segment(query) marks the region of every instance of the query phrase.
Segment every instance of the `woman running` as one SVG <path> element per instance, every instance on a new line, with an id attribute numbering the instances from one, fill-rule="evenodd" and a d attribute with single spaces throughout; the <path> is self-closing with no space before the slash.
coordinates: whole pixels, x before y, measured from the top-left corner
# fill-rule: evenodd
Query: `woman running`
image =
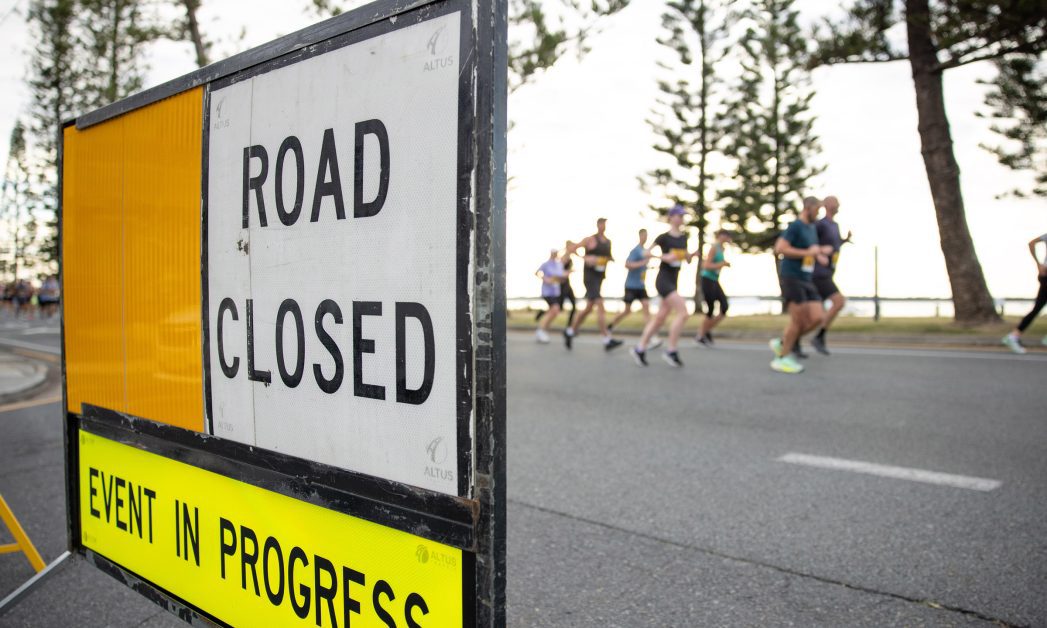
<path id="1" fill-rule="evenodd" d="M 706 346 L 712 346 L 714 341 L 711 332 L 725 318 L 728 307 L 728 300 L 719 282 L 719 276 L 722 269 L 730 267 L 730 263 L 725 261 L 724 252 L 725 245 L 732 240 L 730 233 L 724 229 L 720 229 L 716 234 L 716 240 L 710 249 L 703 264 L 703 268 L 701 272 L 701 287 L 706 307 L 706 317 L 702 323 L 701 330 L 696 336 L 697 341 Z M 714 307 L 719 303 L 719 313 L 714 316 Z"/>
<path id="2" fill-rule="evenodd" d="M 535 273 L 542 281 L 542 296 L 548 306 L 548 311 L 544 314 L 536 331 L 536 341 L 543 344 L 549 343 L 548 329 L 552 322 L 561 310 L 562 297 L 561 288 L 561 281 L 564 276 L 564 267 L 559 258 L 559 251 L 551 248 L 548 260 L 542 264 Z"/>
<path id="3" fill-rule="evenodd" d="M 684 263 L 690 262 L 697 253 L 687 251 L 687 234 L 681 230 L 685 211 L 681 205 L 676 205 L 668 211 L 669 231 L 658 236 L 648 250 L 659 248 L 661 262 L 656 279 L 655 287 L 662 299 L 657 313 L 646 325 L 638 345 L 633 350 L 634 361 L 640 366 L 647 366 L 646 353 L 649 342 L 660 329 L 671 312 L 677 315 L 670 327 L 667 349 L 662 358 L 671 366 L 682 368 L 683 364 L 678 355 L 677 348 L 680 335 L 688 317 L 687 307 L 683 298 L 677 291 L 677 286 L 680 269 Z"/>

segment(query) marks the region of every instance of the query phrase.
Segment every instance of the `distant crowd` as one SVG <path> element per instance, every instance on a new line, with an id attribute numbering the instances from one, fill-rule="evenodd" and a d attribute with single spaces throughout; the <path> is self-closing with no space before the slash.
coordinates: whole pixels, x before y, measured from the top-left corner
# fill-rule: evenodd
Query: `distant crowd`
<path id="1" fill-rule="evenodd" d="M 25 319 L 52 318 L 58 313 L 60 300 L 60 285 L 56 275 L 48 275 L 40 278 L 38 285 L 27 279 L 19 279 L 2 285 L 2 300 L 0 300 L 0 318 L 7 319 Z"/>

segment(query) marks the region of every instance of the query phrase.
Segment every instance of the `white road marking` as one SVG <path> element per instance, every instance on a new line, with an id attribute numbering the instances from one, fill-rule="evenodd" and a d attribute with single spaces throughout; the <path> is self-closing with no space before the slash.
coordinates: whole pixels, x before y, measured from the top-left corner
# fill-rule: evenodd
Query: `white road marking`
<path id="1" fill-rule="evenodd" d="M 61 354 L 61 348 L 47 345 L 21 341 L 7 338 L 0 338 L 0 345 L 33 350 L 57 355 Z"/>
<path id="2" fill-rule="evenodd" d="M 56 335 L 61 333 L 61 329 L 58 327 L 36 327 L 32 328 L 28 328 L 21 332 L 22 335 L 48 335 L 46 334 Z"/>
<path id="3" fill-rule="evenodd" d="M 891 478 L 979 491 L 992 491 L 1003 484 L 996 480 L 943 473 L 919 469 L 886 465 L 860 461 L 795 453 L 788 453 L 778 458 L 778 461 L 826 469 L 848 471 Z"/>

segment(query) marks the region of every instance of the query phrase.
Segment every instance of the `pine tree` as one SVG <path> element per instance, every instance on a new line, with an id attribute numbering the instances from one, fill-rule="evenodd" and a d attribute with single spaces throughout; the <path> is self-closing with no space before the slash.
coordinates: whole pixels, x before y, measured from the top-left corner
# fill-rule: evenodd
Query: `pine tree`
<path id="1" fill-rule="evenodd" d="M 744 251 L 771 250 L 789 215 L 798 206 L 810 179 L 825 169 L 814 164 L 820 146 L 813 130 L 814 117 L 810 110 L 812 96 L 809 73 L 804 64 L 808 54 L 806 39 L 801 29 L 793 0 L 754 0 L 741 15 L 740 25 L 745 29 L 736 46 L 741 68 L 726 114 L 724 151 L 734 164 L 732 187 L 723 191 L 723 222 L 734 226 L 739 233 L 734 242 Z"/>
<path id="2" fill-rule="evenodd" d="M 1030 196 L 1047 197 L 1047 69 L 1037 55 L 1016 55 L 1009 58 L 998 59 L 994 62 L 998 72 L 994 80 L 988 83 L 993 87 L 986 96 L 986 103 L 991 109 L 990 117 L 995 121 L 990 128 L 1003 139 L 1005 143 L 992 145 L 982 144 L 983 148 L 995 155 L 1001 164 L 1013 170 L 1031 172 L 1033 176 L 1032 188 L 1028 190 L 1017 188 L 1007 193 L 1021 199 Z"/>
<path id="3" fill-rule="evenodd" d="M 969 325 L 995 321 L 999 319 L 970 235 L 944 98 L 943 76 L 946 71 L 976 62 L 1012 59 L 1017 55 L 1037 55 L 1047 50 L 1047 13 L 1041 0 L 854 0 L 843 20 L 827 20 L 818 51 L 812 62 L 824 64 L 883 62 L 908 59 L 914 84 L 923 159 L 937 218 L 941 245 L 952 290 L 956 322 Z M 904 50 L 893 45 L 886 33 L 897 24 L 904 24 L 907 44 Z"/>
<path id="4" fill-rule="evenodd" d="M 161 25 L 151 6 L 139 0 L 79 0 L 78 19 L 84 51 L 95 61 L 84 68 L 83 94 L 86 107 L 90 109 L 101 107 L 124 98 L 141 90 L 148 69 L 144 57 L 145 45 L 169 34 L 167 29 Z"/>
<path id="5" fill-rule="evenodd" d="M 713 199 L 720 174 L 710 167 L 710 157 L 717 152 L 721 137 L 722 98 L 716 89 L 722 84 L 714 69 L 726 52 L 725 42 L 728 29 L 727 2 L 711 0 L 670 0 L 662 17 L 662 34 L 657 41 L 672 53 L 672 63 L 659 63 L 662 70 L 671 77 L 658 81 L 660 96 L 649 124 L 659 139 L 653 149 L 666 156 L 668 165 L 648 172 L 640 181 L 643 189 L 669 201 L 669 205 L 679 204 L 689 209 L 689 224 L 697 228 L 700 259 L 704 259 L 705 240 L 710 214 L 717 206 Z M 696 299 L 700 299 L 700 272 L 696 277 Z M 665 203 L 651 207 L 663 215 L 666 211 Z"/>
<path id="6" fill-rule="evenodd" d="M 8 159 L 5 164 L 3 182 L 0 188 L 0 217 L 5 227 L 5 237 L 9 243 L 4 247 L 3 270 L 10 271 L 12 281 L 19 279 L 20 270 L 37 265 L 37 245 L 36 196 L 34 192 L 27 156 L 26 137 L 25 129 L 21 121 L 17 121 L 11 133 Z"/>

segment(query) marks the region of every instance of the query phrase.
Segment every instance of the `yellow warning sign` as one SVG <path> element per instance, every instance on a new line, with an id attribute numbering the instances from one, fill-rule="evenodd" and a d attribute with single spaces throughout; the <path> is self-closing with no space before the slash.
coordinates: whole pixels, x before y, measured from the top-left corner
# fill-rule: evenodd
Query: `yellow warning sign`
<path id="1" fill-rule="evenodd" d="M 79 441 L 80 519 L 83 545 L 228 624 L 239 626 L 463 626 L 463 554 L 461 550 L 294 499 L 80 430 Z"/>

